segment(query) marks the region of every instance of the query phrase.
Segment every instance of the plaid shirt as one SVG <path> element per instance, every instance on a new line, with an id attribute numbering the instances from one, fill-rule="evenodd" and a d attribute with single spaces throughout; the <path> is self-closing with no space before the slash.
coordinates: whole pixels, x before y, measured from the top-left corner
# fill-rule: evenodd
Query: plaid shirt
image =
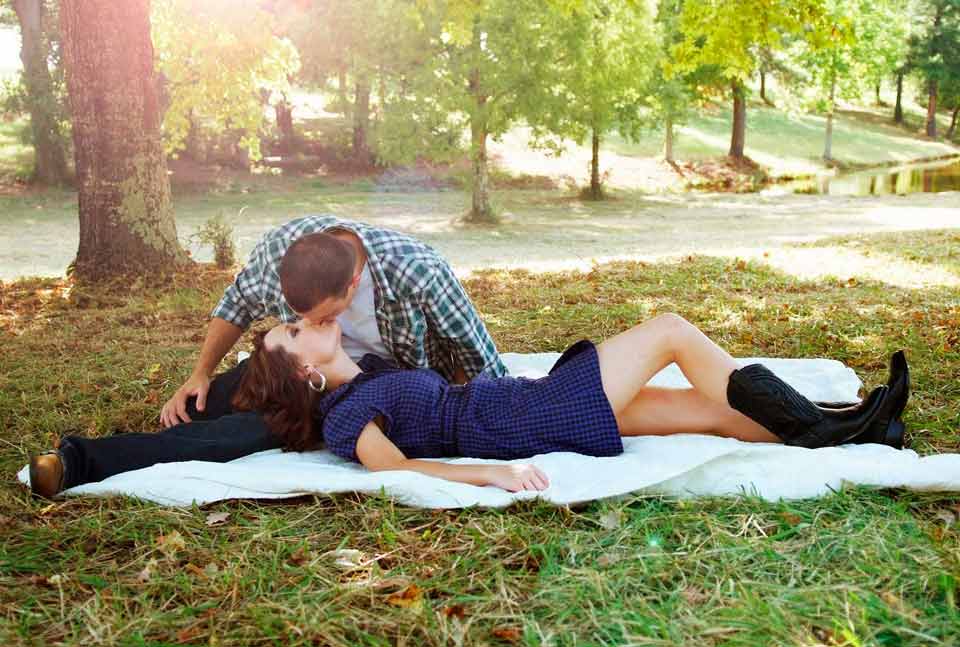
<path id="1" fill-rule="evenodd" d="M 289 222 L 266 233 L 253 249 L 246 264 L 211 314 L 244 329 L 254 321 L 273 315 L 287 323 L 300 319 L 283 298 L 278 272 L 280 261 L 289 246 L 302 236 L 335 228 L 351 231 L 363 242 L 374 286 L 375 314 L 382 342 L 401 366 L 409 368 L 432 368 L 451 380 L 457 363 L 470 379 L 482 373 L 495 377 L 505 375 L 507 371 L 486 328 L 448 263 L 433 249 L 414 238 L 389 230 L 327 216 L 312 215 Z"/>

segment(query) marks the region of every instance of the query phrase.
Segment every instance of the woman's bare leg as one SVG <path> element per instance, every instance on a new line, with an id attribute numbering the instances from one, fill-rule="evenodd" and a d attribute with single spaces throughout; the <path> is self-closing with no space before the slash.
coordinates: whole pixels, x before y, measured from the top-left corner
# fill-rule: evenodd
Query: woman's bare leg
<path id="1" fill-rule="evenodd" d="M 745 416 L 727 406 L 713 401 L 694 389 L 682 389 L 651 387 L 642 387 L 628 406 L 616 416 L 621 435 L 628 436 L 655 435 L 669 435 L 679 433 L 693 433 L 717 435 L 752 442 L 782 442 L 779 438 Z"/>
<path id="2" fill-rule="evenodd" d="M 665 313 L 603 342 L 597 347 L 603 388 L 615 414 L 622 412 L 655 374 L 673 362 L 677 364 L 684 375 L 696 390 L 715 403 L 727 405 L 726 391 L 729 375 L 740 366 L 729 354 L 708 338 L 698 329 L 678 315 Z"/>

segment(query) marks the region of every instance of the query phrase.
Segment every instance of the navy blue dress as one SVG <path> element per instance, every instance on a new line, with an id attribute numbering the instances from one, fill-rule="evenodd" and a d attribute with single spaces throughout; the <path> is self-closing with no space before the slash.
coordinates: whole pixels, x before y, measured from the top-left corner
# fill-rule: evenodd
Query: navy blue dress
<path id="1" fill-rule="evenodd" d="M 596 347 L 586 340 L 573 345 L 560 357 L 547 376 L 539 379 L 478 377 L 463 386 L 450 385 L 438 374 L 429 370 L 384 370 L 360 374 L 351 383 L 341 386 L 320 401 L 317 413 L 322 419 L 322 435 L 326 447 L 339 457 L 358 462 L 356 444 L 363 427 L 380 415 L 385 423 L 384 434 L 409 458 L 462 457 L 516 459 L 550 452 L 565 451 L 597 456 L 612 456 L 622 453 L 623 447 L 615 417 L 602 387 Z"/>

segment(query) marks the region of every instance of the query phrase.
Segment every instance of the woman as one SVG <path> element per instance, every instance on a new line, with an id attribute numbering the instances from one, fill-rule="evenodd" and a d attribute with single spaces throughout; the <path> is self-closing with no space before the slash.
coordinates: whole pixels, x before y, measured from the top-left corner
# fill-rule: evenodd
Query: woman
<path id="1" fill-rule="evenodd" d="M 740 368 L 733 358 L 682 317 L 666 313 L 595 346 L 586 340 L 569 347 L 544 379 L 478 377 L 465 386 L 452 386 L 432 370 L 363 370 L 342 351 L 338 324 L 281 324 L 255 339 L 255 350 L 234 401 L 238 408 L 261 412 L 271 430 L 287 449 L 302 451 L 324 444 L 331 452 L 375 470 L 411 470 L 454 481 L 501 487 L 511 491 L 546 488 L 549 484 L 545 473 L 530 464 L 450 464 L 418 459 L 451 456 L 516 459 L 553 451 L 573 451 L 596 456 L 611 456 L 623 452 L 621 436 L 709 433 L 750 442 L 778 442 L 812 448 L 852 442 L 876 442 L 901 447 L 904 427 L 900 417 L 908 398 L 909 373 L 902 351 L 892 357 L 889 383 L 874 390 L 863 402 L 850 406 L 812 403 L 760 364 Z M 668 389 L 645 386 L 658 371 L 675 361 L 694 388 Z M 60 452 L 35 458 L 30 466 L 40 482 L 70 469 Z"/>

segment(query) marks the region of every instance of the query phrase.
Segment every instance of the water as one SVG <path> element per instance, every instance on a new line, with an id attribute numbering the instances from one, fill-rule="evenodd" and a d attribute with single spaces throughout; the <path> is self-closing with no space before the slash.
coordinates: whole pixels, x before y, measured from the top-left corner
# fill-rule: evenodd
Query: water
<path id="1" fill-rule="evenodd" d="M 933 193 L 953 191 L 960 191 L 960 157 L 954 157 L 949 159 L 933 162 L 846 173 L 841 173 L 835 176 L 826 176 L 790 183 L 787 187 L 795 192 L 845 196 L 902 195 L 913 193 Z"/>

